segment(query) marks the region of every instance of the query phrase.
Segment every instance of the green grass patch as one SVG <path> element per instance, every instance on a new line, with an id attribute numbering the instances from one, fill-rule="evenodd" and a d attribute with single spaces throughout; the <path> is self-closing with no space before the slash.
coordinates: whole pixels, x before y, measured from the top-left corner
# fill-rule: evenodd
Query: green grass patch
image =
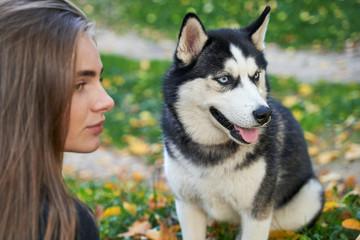
<path id="1" fill-rule="evenodd" d="M 228 27 L 234 28 L 247 26 L 258 17 L 266 5 L 270 5 L 272 9 L 267 35 L 267 41 L 279 44 L 283 47 L 300 48 L 308 47 L 323 48 L 333 50 L 342 50 L 347 39 L 359 41 L 360 33 L 358 22 L 360 3 L 356 0 L 347 0 L 331 1 L 321 0 L 313 1 L 307 0 L 303 1 L 289 0 L 284 1 L 264 0 L 258 1 L 252 0 L 240 1 L 234 0 L 220 1 L 202 0 L 198 1 L 182 0 L 178 1 L 162 0 L 151 0 L 147 1 L 137 0 L 114 1 L 108 0 L 75 0 L 74 2 L 84 10 L 90 18 L 95 19 L 100 27 L 113 29 L 119 32 L 127 32 L 133 29 L 149 37 L 158 39 L 164 37 L 171 39 L 177 39 L 182 20 L 187 12 L 194 12 L 198 14 L 207 29 L 212 29 Z"/>

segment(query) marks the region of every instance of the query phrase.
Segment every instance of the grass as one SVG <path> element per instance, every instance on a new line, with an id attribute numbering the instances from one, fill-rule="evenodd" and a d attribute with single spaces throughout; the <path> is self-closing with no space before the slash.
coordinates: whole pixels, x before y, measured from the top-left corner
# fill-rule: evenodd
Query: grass
<path id="1" fill-rule="evenodd" d="M 150 163 L 160 159 L 162 154 L 160 122 L 162 104 L 161 85 L 163 76 L 170 65 L 169 61 L 139 61 L 111 55 L 102 55 L 102 60 L 105 67 L 103 75 L 104 79 L 103 84 L 115 101 L 115 107 L 107 116 L 103 141 L 107 145 L 115 146 L 135 155 L 147 156 Z M 343 159 L 350 146 L 356 146 L 360 139 L 360 83 L 341 84 L 322 81 L 312 84 L 301 83 L 292 78 L 281 78 L 274 76 L 270 76 L 273 96 L 285 105 L 290 108 L 303 127 L 312 157 L 314 161 L 325 152 L 336 151 L 334 159 Z M 90 181 L 83 181 L 68 177 L 67 182 L 71 190 L 76 195 L 93 209 L 98 218 L 102 239 L 134 239 L 140 236 L 144 237 L 146 233 L 133 233 L 128 238 L 119 237 L 119 234 L 127 232 L 130 226 L 147 226 L 143 232 L 151 233 L 181 239 L 174 204 L 174 198 L 164 182 L 155 180 L 150 184 L 137 177 L 129 181 L 120 181 L 115 178 L 108 182 Z M 328 188 L 326 197 L 329 207 L 322 215 L 315 227 L 300 234 L 288 232 L 280 233 L 285 238 L 275 237 L 271 239 L 355 239 L 360 231 L 343 228 L 342 224 L 345 219 L 350 218 L 360 220 L 360 197 L 358 192 L 350 192 L 354 189 L 359 187 L 350 178 L 346 183 L 338 183 Z M 235 239 L 237 228 L 228 224 L 209 223 L 207 234 L 214 239 Z"/>
<path id="2" fill-rule="evenodd" d="M 171 39 L 176 39 L 184 16 L 188 12 L 194 12 L 199 15 L 207 30 L 222 27 L 242 27 L 248 25 L 258 17 L 266 5 L 270 5 L 272 9 L 270 22 L 267 33 L 267 41 L 279 43 L 282 47 L 301 48 L 315 48 L 335 50 L 340 50 L 344 48 L 344 44 L 347 40 L 354 41 L 360 41 L 360 33 L 358 19 L 360 4 L 359 0 L 339 0 L 335 1 L 319 0 L 314 1 L 308 0 L 300 1 L 292 0 L 278 1 L 272 0 L 262 1 L 246 0 L 242 1 L 232 0 L 223 1 L 201 0 L 197 1 L 183 0 L 176 1 L 164 0 L 152 0 L 146 1 L 136 0 L 113 1 L 109 0 L 73 0 L 77 5 L 81 7 L 90 18 L 95 19 L 101 28 L 109 28 L 121 32 L 126 32 L 133 28 L 147 37 L 157 39 L 165 37 Z"/>

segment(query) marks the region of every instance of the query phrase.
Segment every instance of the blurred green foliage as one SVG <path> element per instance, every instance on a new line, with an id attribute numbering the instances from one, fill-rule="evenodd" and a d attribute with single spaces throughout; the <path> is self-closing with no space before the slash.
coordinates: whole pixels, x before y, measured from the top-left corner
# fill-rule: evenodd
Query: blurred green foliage
<path id="1" fill-rule="evenodd" d="M 139 61 L 111 55 L 102 55 L 102 61 L 104 66 L 103 79 L 103 84 L 109 94 L 115 100 L 115 106 L 113 110 L 107 114 L 107 119 L 105 123 L 105 134 L 110 138 L 110 142 L 120 148 L 129 145 L 125 140 L 124 136 L 129 135 L 144 139 L 147 143 L 156 143 L 161 142 L 161 131 L 159 125 L 161 117 L 162 101 L 161 84 L 161 80 L 167 69 L 171 63 L 167 61 Z M 148 116 L 148 119 L 144 119 L 143 115 Z"/>
<path id="2" fill-rule="evenodd" d="M 121 32 L 125 32 L 134 29 L 151 38 L 158 38 L 165 37 L 176 41 L 183 17 L 188 12 L 195 12 L 203 22 L 206 29 L 211 29 L 223 27 L 229 27 L 234 28 L 247 26 L 258 17 L 266 5 L 270 5 L 272 8 L 269 27 L 267 33 L 267 42 L 274 42 L 284 47 L 298 48 L 303 47 L 313 47 L 322 49 L 339 50 L 343 49 L 345 40 L 360 41 L 360 25 L 359 20 L 360 0 L 336 0 L 332 1 L 324 0 L 285 0 L 281 1 L 247 0 L 243 1 L 233 0 L 222 1 L 210 0 L 201 0 L 197 1 L 183 0 L 174 1 L 166 0 L 125 0 L 121 1 L 105 0 L 73 0 L 77 5 L 84 10 L 87 15 L 98 23 L 101 28 L 109 28 Z"/>

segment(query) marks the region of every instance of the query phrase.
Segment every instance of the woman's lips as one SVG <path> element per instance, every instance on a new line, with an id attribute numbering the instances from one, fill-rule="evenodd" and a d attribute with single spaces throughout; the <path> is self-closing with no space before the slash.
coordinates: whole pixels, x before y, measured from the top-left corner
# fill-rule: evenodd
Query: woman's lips
<path id="1" fill-rule="evenodd" d="M 88 129 L 95 134 L 100 134 L 103 130 L 103 124 L 105 120 L 102 120 L 102 121 L 98 123 L 87 127 L 87 129 Z"/>

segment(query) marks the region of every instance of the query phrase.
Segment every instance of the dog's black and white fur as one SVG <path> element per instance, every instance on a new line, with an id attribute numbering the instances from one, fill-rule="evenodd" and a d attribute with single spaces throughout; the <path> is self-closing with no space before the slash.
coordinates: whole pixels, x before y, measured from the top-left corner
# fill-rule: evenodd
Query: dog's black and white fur
<path id="1" fill-rule="evenodd" d="M 240 29 L 222 29 L 206 31 L 198 17 L 191 13 L 185 16 L 181 29 L 172 67 L 165 76 L 163 90 L 165 104 L 162 123 L 165 147 L 164 154 L 164 162 L 165 173 L 176 200 L 176 207 L 184 240 L 198 240 L 205 239 L 207 218 L 241 224 L 241 230 L 237 239 L 250 240 L 258 240 L 267 239 L 270 230 L 285 229 L 295 231 L 314 223 L 322 210 L 324 199 L 322 186 L 314 174 L 301 128 L 288 109 L 284 107 L 269 96 L 269 83 L 266 74 L 267 63 L 264 57 L 264 38 L 271 8 L 267 7 L 258 19 L 247 27 Z"/>

